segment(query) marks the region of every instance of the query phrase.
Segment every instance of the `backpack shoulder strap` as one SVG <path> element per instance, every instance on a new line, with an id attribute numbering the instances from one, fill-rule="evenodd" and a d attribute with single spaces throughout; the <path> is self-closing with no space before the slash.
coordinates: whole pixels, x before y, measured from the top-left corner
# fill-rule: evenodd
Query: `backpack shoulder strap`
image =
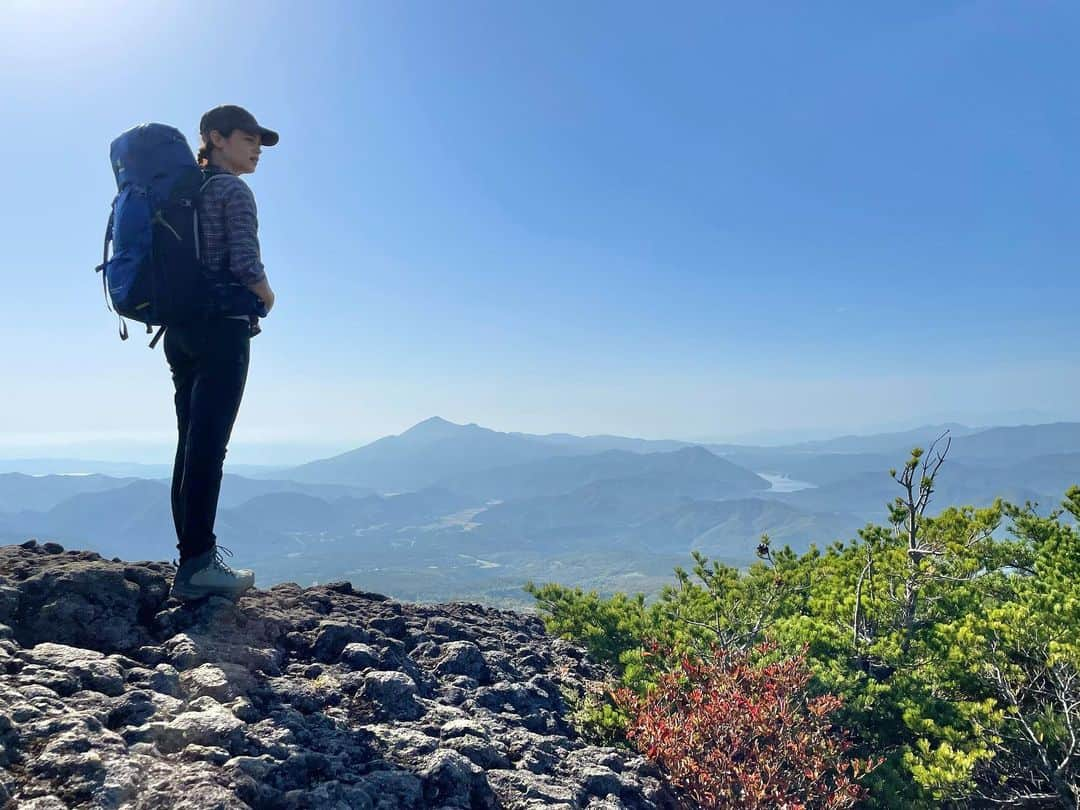
<path id="1" fill-rule="evenodd" d="M 234 176 L 226 172 L 219 172 L 209 173 L 204 169 L 202 173 L 203 175 L 203 181 L 200 187 L 200 192 L 204 190 L 214 179 L 219 177 Z"/>

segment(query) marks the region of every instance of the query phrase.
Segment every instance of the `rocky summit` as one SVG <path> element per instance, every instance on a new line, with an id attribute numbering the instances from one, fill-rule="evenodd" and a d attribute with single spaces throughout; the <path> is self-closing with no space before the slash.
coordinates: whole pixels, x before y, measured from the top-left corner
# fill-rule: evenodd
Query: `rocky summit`
<path id="1" fill-rule="evenodd" d="M 415 605 L 352 589 L 348 581 L 306 588 L 290 582 L 251 592 L 237 603 L 216 597 L 188 606 L 168 596 L 174 566 L 155 561 L 133 563 L 32 540 L 0 549 L 0 806 L 22 810 L 65 808 L 527 808 L 675 808 L 680 802 L 653 764 L 625 750 L 588 745 L 571 728 L 567 701 L 606 674 L 573 645 L 547 635 L 539 618 L 471 603 Z"/>

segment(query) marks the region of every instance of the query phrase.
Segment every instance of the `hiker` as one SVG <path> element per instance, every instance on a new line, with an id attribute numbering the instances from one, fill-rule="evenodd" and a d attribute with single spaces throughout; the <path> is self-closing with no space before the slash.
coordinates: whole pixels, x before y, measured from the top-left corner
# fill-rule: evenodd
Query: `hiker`
<path id="1" fill-rule="evenodd" d="M 179 436 L 173 471 L 171 499 L 180 556 L 171 594 L 184 601 L 217 594 L 236 599 L 255 584 L 252 570 L 229 568 L 220 554 L 232 552 L 217 545 L 214 527 L 227 446 L 245 387 L 249 363 L 250 339 L 261 332 L 256 315 L 225 315 L 168 327 L 163 347 L 173 379 Z M 206 112 L 200 123 L 201 146 L 197 158 L 206 178 L 198 207 L 201 259 L 214 276 L 230 278 L 234 286 L 242 285 L 261 300 L 265 314 L 273 307 L 275 298 L 261 261 L 257 232 L 257 211 L 253 193 L 239 175 L 254 173 L 263 147 L 278 144 L 278 133 L 260 126 L 252 114 L 239 106 L 223 105 Z"/>

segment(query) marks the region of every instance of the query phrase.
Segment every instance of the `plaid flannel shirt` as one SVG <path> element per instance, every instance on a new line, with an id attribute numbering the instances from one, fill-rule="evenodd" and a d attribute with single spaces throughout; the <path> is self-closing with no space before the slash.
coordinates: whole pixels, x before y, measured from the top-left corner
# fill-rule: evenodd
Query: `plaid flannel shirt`
<path id="1" fill-rule="evenodd" d="M 215 278 L 229 277 L 245 287 L 267 278 L 261 258 L 258 237 L 257 208 L 253 192 L 240 177 L 212 166 L 208 171 L 208 176 L 222 176 L 204 184 L 199 212 L 201 237 L 200 251 L 202 260 Z"/>

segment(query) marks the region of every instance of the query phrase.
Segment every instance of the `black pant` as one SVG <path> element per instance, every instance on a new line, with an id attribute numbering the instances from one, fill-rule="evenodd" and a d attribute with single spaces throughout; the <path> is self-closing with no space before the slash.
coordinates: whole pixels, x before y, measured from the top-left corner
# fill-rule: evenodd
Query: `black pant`
<path id="1" fill-rule="evenodd" d="M 172 482 L 172 509 L 181 561 L 209 550 L 216 542 L 214 526 L 227 446 L 245 387 L 250 357 L 250 324 L 242 320 L 220 318 L 192 324 L 167 327 L 164 339 L 164 349 L 174 383 L 178 438 Z"/>

